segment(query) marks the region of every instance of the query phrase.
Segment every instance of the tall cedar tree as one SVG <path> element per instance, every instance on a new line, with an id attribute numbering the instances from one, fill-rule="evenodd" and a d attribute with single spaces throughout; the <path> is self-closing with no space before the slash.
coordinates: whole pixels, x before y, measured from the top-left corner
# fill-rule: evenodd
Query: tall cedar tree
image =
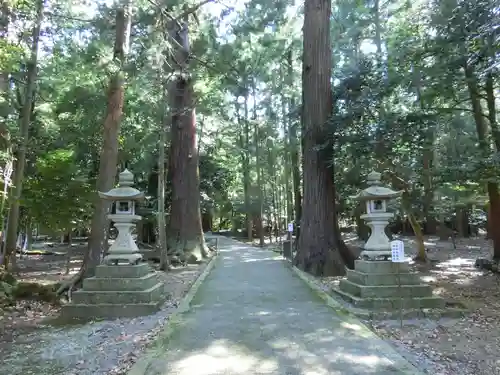
<path id="1" fill-rule="evenodd" d="M 335 191 L 332 167 L 328 165 L 325 150 L 317 149 L 327 141 L 327 122 L 332 109 L 331 90 L 331 68 L 332 64 L 330 34 L 331 0 L 305 0 L 305 7 L 303 33 L 303 72 L 302 89 L 303 111 L 302 117 L 303 125 L 304 189 L 303 206 L 298 251 L 294 261 L 297 266 L 305 271 L 315 275 L 344 275 L 346 261 L 352 267 L 353 259 L 348 249 L 341 239 L 336 214 Z"/>
<path id="2" fill-rule="evenodd" d="M 118 157 L 118 141 L 120 125 L 123 109 L 125 89 L 124 84 L 124 74 L 122 68 L 125 61 L 130 39 L 131 19 L 131 3 L 127 0 L 124 5 L 116 10 L 116 18 L 114 52 L 114 63 L 119 67 L 110 80 L 108 88 L 106 114 L 103 126 L 103 142 L 100 156 L 99 169 L 96 190 L 106 192 L 113 188 L 116 180 Z M 100 263 L 102 255 L 106 249 L 107 231 L 109 227 L 109 222 L 106 216 L 109 210 L 109 204 L 96 195 L 88 248 L 80 272 L 71 280 L 60 287 L 57 294 L 60 294 L 80 283 L 83 278 L 94 276 L 96 266 Z"/>
<path id="3" fill-rule="evenodd" d="M 170 252 L 184 260 L 193 261 L 207 256 L 201 222 L 198 154 L 198 149 L 196 145 L 196 121 L 195 116 L 193 79 L 189 74 L 189 54 L 188 27 L 187 15 L 183 23 L 172 22 L 169 27 L 171 38 L 175 40 L 174 46 L 175 53 L 173 57 L 177 70 L 175 78 L 172 82 L 169 91 L 171 112 L 171 139 L 168 176 L 172 184 L 172 198 L 170 216 L 168 226 L 168 238 L 167 243 Z"/>

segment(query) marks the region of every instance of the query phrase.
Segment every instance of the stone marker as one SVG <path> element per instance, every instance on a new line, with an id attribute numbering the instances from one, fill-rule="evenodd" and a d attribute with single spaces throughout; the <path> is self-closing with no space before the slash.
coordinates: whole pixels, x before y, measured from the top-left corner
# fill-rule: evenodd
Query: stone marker
<path id="1" fill-rule="evenodd" d="M 356 307 L 381 311 L 397 311 L 402 304 L 403 308 L 416 311 L 427 308 L 443 308 L 445 304 L 443 299 L 433 296 L 431 286 L 421 283 L 420 279 L 416 273 L 410 272 L 408 263 L 403 263 L 398 266 L 390 261 L 391 253 L 391 242 L 385 233 L 385 229 L 394 214 L 387 212 L 387 203 L 390 199 L 400 196 L 402 192 L 398 192 L 382 186 L 380 181 L 381 173 L 372 172 L 366 177 L 369 187 L 360 192 L 354 199 L 365 201 L 366 205 L 366 214 L 361 216 L 371 229 L 371 234 L 364 246 L 359 259 L 355 261 L 355 270 L 347 270 L 347 278 L 340 281 L 339 287 L 332 290 Z M 399 288 L 398 277 L 401 283 Z"/>
<path id="2" fill-rule="evenodd" d="M 290 240 L 286 240 L 282 242 L 282 246 L 283 256 L 285 259 L 292 260 L 292 241 Z"/>
<path id="3" fill-rule="evenodd" d="M 83 289 L 73 293 L 71 303 L 63 306 L 61 313 L 63 318 L 74 318 L 78 319 L 128 317 L 150 314 L 156 312 L 164 299 L 163 290 L 163 283 L 159 281 L 157 273 L 146 263 L 141 262 L 142 256 L 131 234 L 136 222 L 142 218 L 136 214 L 135 202 L 144 198 L 144 194 L 133 187 L 133 174 L 126 169 L 119 176 L 119 186 L 107 192 L 99 192 L 99 196 L 103 199 L 111 200 L 114 204 L 115 214 L 108 215 L 109 219 L 113 221 L 119 232 L 115 241 L 109 249 L 108 253 L 96 270 L 96 276 L 83 280 Z"/>

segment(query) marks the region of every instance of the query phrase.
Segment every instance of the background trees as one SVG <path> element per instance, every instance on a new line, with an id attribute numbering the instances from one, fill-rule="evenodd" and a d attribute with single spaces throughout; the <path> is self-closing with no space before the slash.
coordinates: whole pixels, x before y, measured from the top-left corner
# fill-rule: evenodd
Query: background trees
<path id="1" fill-rule="evenodd" d="M 315 19 L 308 0 L 305 7 L 290 0 L 263 1 L 253 0 L 230 7 L 216 1 L 188 4 L 141 1 L 79 7 L 63 2 L 59 4 L 3 2 L 0 26 L 0 68 L 2 100 L 0 119 L 3 207 L 0 220 L 7 235 L 4 263 L 10 265 L 19 229 L 39 227 L 43 231 L 59 232 L 82 228 L 92 233 L 89 247 L 90 271 L 100 258 L 105 237 L 102 210 L 90 209 L 96 187 L 105 190 L 114 184 L 116 167 L 134 170 L 138 186 L 149 194 L 139 240 L 154 242 L 170 256 L 185 260 L 195 253 L 203 257 L 204 243 L 201 230 L 226 229 L 262 243 L 281 234 L 289 220 L 296 223 L 299 247 L 296 264 L 316 274 L 338 274 L 352 259 L 339 234 L 358 222 L 358 235 L 366 236 L 358 207 L 348 198 L 364 185 L 364 177 L 372 168 L 383 172 L 387 183 L 405 191 L 402 204 L 393 206 L 397 214 L 392 230 L 418 235 L 422 259 L 425 255 L 421 234 L 448 236 L 451 227 L 464 237 L 485 228 L 495 245 L 495 258 L 500 256 L 500 239 L 493 229 L 500 217 L 498 190 L 498 24 L 498 8 L 493 1 L 355 2 L 316 3 L 327 12 Z M 165 186 L 157 181 L 161 175 L 166 176 Z"/>

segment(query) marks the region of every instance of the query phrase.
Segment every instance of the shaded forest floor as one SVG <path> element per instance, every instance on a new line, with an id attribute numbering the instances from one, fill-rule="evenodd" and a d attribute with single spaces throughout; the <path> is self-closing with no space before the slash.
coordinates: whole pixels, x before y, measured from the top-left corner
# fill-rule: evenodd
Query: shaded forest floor
<path id="1" fill-rule="evenodd" d="M 491 258 L 491 244 L 483 238 L 457 239 L 457 250 L 453 249 L 452 241 L 439 241 L 434 237 L 426 237 L 426 246 L 429 250 L 427 254 L 431 261 L 429 265 L 412 264 L 413 271 L 418 271 L 423 281 L 432 285 L 436 294 L 451 302 L 461 302 L 471 311 L 467 316 L 458 319 L 446 318 L 435 320 L 428 319 L 406 320 L 401 330 L 398 321 L 390 320 L 365 322 L 380 336 L 391 342 L 404 355 L 418 366 L 435 375 L 500 375 L 500 361 L 497 356 L 500 349 L 500 275 L 476 269 L 474 265 L 476 258 Z M 317 279 L 323 288 L 328 291 L 340 281 L 338 277 Z M 403 237 L 406 254 L 413 257 L 415 248 L 414 239 L 410 237 Z M 345 237 L 346 241 L 349 245 L 360 246 L 361 242 L 354 238 Z"/>
<path id="2" fill-rule="evenodd" d="M 488 271 L 481 271 L 474 267 L 474 260 L 480 257 L 489 258 L 491 250 L 490 243 L 482 238 L 463 239 L 457 240 L 457 250 L 453 249 L 452 243 L 439 241 L 434 238 L 426 238 L 426 245 L 431 262 L 429 266 L 412 265 L 424 281 L 433 285 L 435 293 L 448 300 L 461 302 L 469 308 L 470 314 L 460 319 L 444 318 L 437 320 L 425 319 L 405 321 L 402 330 L 398 321 L 391 320 L 366 322 L 377 334 L 393 344 L 401 353 L 416 365 L 429 373 L 439 375 L 500 375 L 500 361 L 496 359 L 500 346 L 500 277 Z M 165 291 L 173 296 L 158 314 L 142 318 L 90 323 L 78 326 L 47 326 L 47 318 L 56 317 L 59 311 L 57 306 L 33 301 L 19 301 L 16 306 L 0 312 L 0 355 L 3 359 L 0 373 L 21 374 L 124 374 L 142 348 L 154 338 L 198 275 L 202 272 L 206 264 L 177 268 L 172 272 L 163 274 L 165 281 Z M 45 283 L 56 283 L 68 276 L 64 275 L 66 263 L 64 252 L 58 249 L 58 255 L 30 255 L 19 261 L 21 280 Z M 72 248 L 71 272 L 78 272 L 84 248 Z M 319 278 L 318 282 L 325 291 L 338 283 L 339 278 Z M 414 244 L 412 238 L 402 238 L 406 243 L 406 253 L 411 255 Z M 345 238 L 347 244 L 357 246 L 361 243 L 348 234 Z"/>
<path id="3" fill-rule="evenodd" d="M 457 239 L 455 250 L 451 241 L 439 241 L 437 237 L 425 237 L 425 244 L 428 251 L 427 255 L 431 261 L 428 265 L 411 264 L 412 269 L 418 272 L 423 281 L 433 286 L 433 292 L 450 302 L 458 302 L 466 306 L 470 313 L 461 318 L 420 319 L 405 320 L 402 330 L 398 320 L 364 321 L 375 332 L 393 345 L 405 357 L 427 373 L 437 375 L 500 375 L 500 361 L 497 356 L 500 351 L 500 275 L 487 271 L 476 269 L 474 265 L 477 258 L 491 258 L 492 248 L 491 243 L 482 237 L 463 239 Z M 339 283 L 340 277 L 315 278 L 321 288 L 337 299 L 336 295 L 331 292 L 331 288 Z M 414 237 L 397 237 L 405 242 L 405 254 L 413 258 L 416 249 Z M 358 247 L 364 243 L 352 234 L 344 234 L 343 238 L 349 246 Z M 274 238 L 272 244 L 267 237 L 265 247 L 278 252 L 279 247 Z M 259 239 L 253 239 L 253 246 L 259 246 Z M 247 238 L 234 238 L 249 244 Z"/>
<path id="4" fill-rule="evenodd" d="M 125 374 L 143 348 L 153 340 L 166 322 L 190 287 L 207 265 L 208 261 L 200 264 L 178 267 L 167 273 L 160 273 L 165 285 L 165 293 L 170 296 L 161 310 L 153 315 L 131 319 L 118 319 L 111 321 L 90 322 L 78 325 L 59 325 L 55 319 L 58 315 L 60 307 L 53 304 L 36 301 L 18 301 L 16 305 L 0 310 L 0 356 L 2 360 L 0 367 L 0 373 L 13 375 L 30 374 L 42 375 L 47 374 L 81 375 L 102 374 Z M 20 271 L 18 280 L 49 284 L 55 284 L 70 276 L 79 270 L 85 247 L 73 247 L 70 275 L 65 275 L 67 248 L 57 248 L 55 255 L 29 255 L 17 260 Z"/>

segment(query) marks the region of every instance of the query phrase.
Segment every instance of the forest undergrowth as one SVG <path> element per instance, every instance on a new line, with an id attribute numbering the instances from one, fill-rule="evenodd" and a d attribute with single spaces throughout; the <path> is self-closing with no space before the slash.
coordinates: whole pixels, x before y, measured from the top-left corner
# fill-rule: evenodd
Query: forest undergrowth
<path id="1" fill-rule="evenodd" d="M 497 357 L 500 347 L 500 275 L 475 268 L 475 259 L 480 258 L 491 258 L 491 244 L 483 238 L 477 237 L 457 240 L 457 250 L 450 241 L 440 241 L 433 237 L 426 237 L 425 242 L 430 263 L 426 265 L 412 264 L 413 270 L 418 272 L 422 280 L 432 285 L 435 294 L 448 301 L 465 305 L 468 311 L 466 315 L 460 318 L 421 319 L 405 320 L 402 329 L 398 320 L 365 321 L 375 332 L 395 346 L 403 355 L 420 368 L 425 369 L 428 373 L 438 375 L 487 375 L 500 374 L 500 362 Z M 324 290 L 329 290 L 339 282 L 339 277 L 316 278 Z M 410 237 L 402 237 L 408 257 L 413 255 L 414 239 Z M 347 238 L 348 245 L 358 246 L 362 244 L 356 240 Z"/>
<path id="2" fill-rule="evenodd" d="M 57 319 L 60 309 L 60 304 L 38 299 L 18 299 L 10 305 L 0 309 L 0 355 L 2 359 L 2 372 L 14 375 L 35 375 L 54 374 L 77 375 L 110 375 L 125 374 L 146 346 L 154 340 L 191 286 L 209 262 L 172 268 L 169 272 L 160 272 L 159 276 L 165 284 L 165 294 L 170 296 L 160 311 L 153 315 L 135 318 L 122 318 L 109 321 L 91 321 L 84 324 L 72 325 L 64 324 Z M 71 264 L 70 275 L 65 275 L 66 261 L 63 255 L 31 255 L 18 260 L 20 274 L 17 282 L 27 282 L 37 285 L 44 285 L 49 289 L 53 289 L 72 274 L 78 272 L 82 258 L 78 251 L 73 250 L 74 255 Z M 61 248 L 58 253 L 65 253 Z"/>

